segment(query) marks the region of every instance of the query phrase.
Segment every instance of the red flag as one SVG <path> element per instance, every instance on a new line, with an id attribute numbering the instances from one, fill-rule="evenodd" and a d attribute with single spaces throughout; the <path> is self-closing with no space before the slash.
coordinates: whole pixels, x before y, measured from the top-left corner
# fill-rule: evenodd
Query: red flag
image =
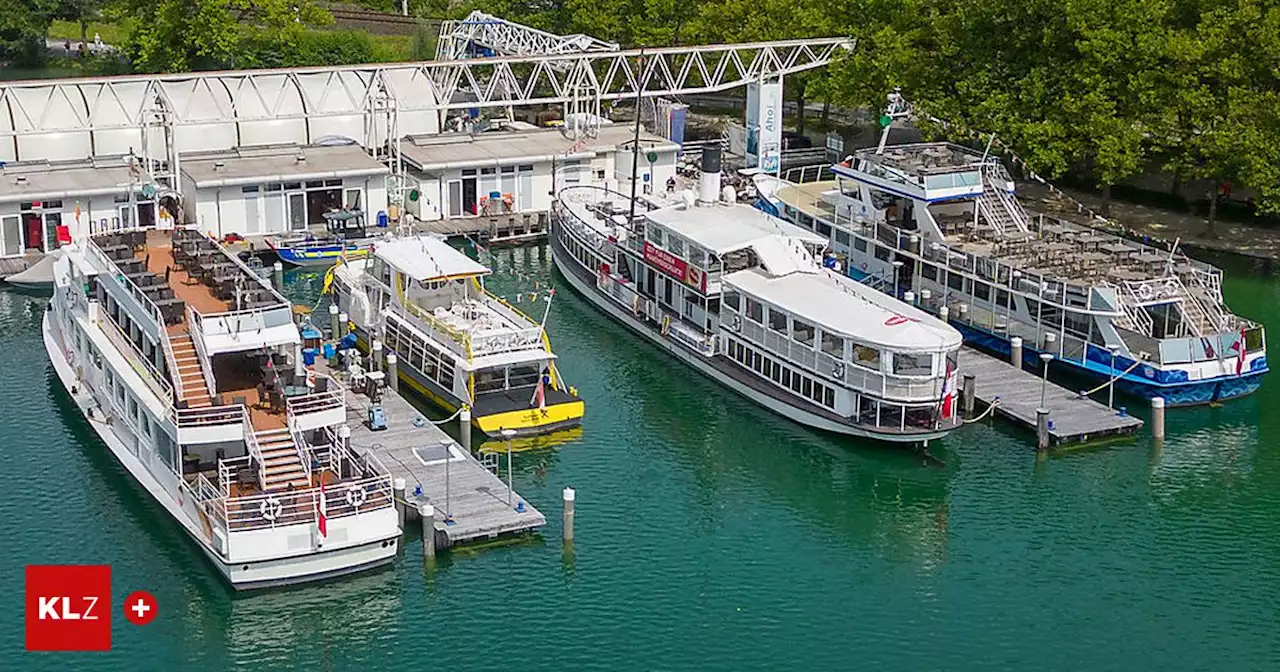
<path id="1" fill-rule="evenodd" d="M 327 503 L 324 488 L 323 474 L 321 474 L 319 492 L 319 496 L 317 502 L 317 526 L 321 538 L 327 538 Z"/>
<path id="2" fill-rule="evenodd" d="M 943 419 L 950 419 L 953 411 L 953 403 L 954 393 L 952 380 L 954 368 L 950 360 L 947 361 L 946 375 L 943 386 L 943 394 L 941 414 Z"/>
<path id="3" fill-rule="evenodd" d="M 1236 371 L 1236 376 L 1241 375 L 1245 361 L 1246 355 L 1246 347 L 1245 343 L 1246 337 L 1245 331 L 1243 328 L 1240 333 L 1240 338 L 1238 342 L 1238 357 Z"/>

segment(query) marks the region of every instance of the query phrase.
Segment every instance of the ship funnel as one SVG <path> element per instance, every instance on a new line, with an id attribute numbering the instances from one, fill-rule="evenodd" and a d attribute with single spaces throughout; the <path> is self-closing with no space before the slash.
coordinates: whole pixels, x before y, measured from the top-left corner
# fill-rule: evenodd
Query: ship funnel
<path id="1" fill-rule="evenodd" d="M 698 201 L 703 204 L 711 204 L 718 201 L 721 190 L 721 148 L 716 146 L 708 146 L 703 149 L 701 160 L 701 171 L 698 186 Z"/>

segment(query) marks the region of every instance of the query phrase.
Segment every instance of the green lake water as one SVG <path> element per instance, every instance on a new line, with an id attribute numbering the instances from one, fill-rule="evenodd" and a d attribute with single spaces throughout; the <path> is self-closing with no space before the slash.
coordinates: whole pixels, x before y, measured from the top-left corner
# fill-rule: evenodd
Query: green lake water
<path id="1" fill-rule="evenodd" d="M 562 373 L 588 400 L 582 435 L 564 444 L 517 454 L 515 488 L 550 519 L 542 538 L 509 545 L 446 553 L 428 570 L 412 533 L 393 569 L 316 586 L 246 596 L 232 595 L 192 544 L 112 459 L 71 405 L 45 358 L 39 332 L 43 300 L 0 291 L 0 453 L 0 670 L 111 670 L 624 669 L 647 670 L 838 669 L 931 670 L 1056 669 L 1091 670 L 1263 670 L 1280 663 L 1280 379 L 1268 380 L 1259 394 L 1216 408 L 1170 410 L 1165 446 L 1154 449 L 1145 433 L 1132 441 L 1037 459 L 1030 436 L 999 423 L 969 425 L 932 447 L 945 466 L 927 465 L 905 452 L 814 433 L 774 416 L 703 379 L 605 317 L 565 288 L 551 305 L 549 329 Z M 34 563 L 108 563 L 114 568 L 114 650 L 108 653 L 26 654 L 23 650 L 23 565 Z M 500 294 L 541 291 L 555 279 L 544 247 L 496 251 L 491 286 Z M 1235 311 L 1275 325 L 1280 319 L 1280 280 L 1233 271 L 1224 289 Z M 127 624 L 118 607 L 134 589 L 148 589 L 159 599 L 160 618 L 143 629 Z M 578 489 L 576 548 L 567 556 L 560 539 L 560 491 L 567 485 Z M 319 276 L 294 276 L 293 295 L 314 299 Z"/>

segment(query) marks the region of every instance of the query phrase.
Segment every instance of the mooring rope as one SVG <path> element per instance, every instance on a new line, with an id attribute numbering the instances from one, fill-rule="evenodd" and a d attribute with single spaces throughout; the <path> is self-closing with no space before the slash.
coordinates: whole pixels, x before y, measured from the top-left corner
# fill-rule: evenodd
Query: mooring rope
<path id="1" fill-rule="evenodd" d="M 968 424 L 974 423 L 982 420 L 993 412 L 996 407 L 1000 404 L 1000 397 L 996 396 L 992 401 L 992 402 L 984 412 L 975 418 L 964 420 L 963 423 Z"/>
<path id="2" fill-rule="evenodd" d="M 1126 370 L 1114 378 L 1090 390 L 1086 391 L 1080 393 L 1080 397 L 1086 397 L 1107 387 L 1120 379 L 1137 368 L 1140 364 L 1144 363 L 1143 360 L 1137 360 Z"/>

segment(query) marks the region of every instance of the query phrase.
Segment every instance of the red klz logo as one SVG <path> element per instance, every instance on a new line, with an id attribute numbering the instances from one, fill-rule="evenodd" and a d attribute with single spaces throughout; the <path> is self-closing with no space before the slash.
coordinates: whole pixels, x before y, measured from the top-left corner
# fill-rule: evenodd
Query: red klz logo
<path id="1" fill-rule="evenodd" d="M 101 565 L 31 565 L 26 567 L 26 598 L 25 603 L 26 649 L 30 651 L 101 651 L 111 649 L 111 566 Z"/>

